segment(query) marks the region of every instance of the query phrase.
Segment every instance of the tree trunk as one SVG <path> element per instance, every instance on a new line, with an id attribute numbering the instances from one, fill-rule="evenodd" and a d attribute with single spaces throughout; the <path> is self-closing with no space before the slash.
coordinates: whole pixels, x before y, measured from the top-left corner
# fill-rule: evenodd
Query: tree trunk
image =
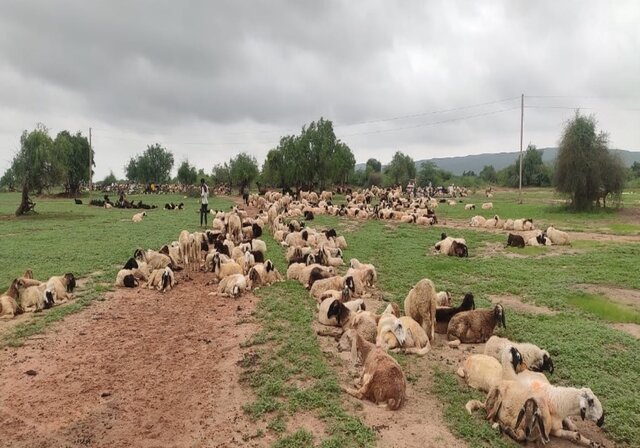
<path id="1" fill-rule="evenodd" d="M 22 196 L 21 203 L 15 212 L 16 216 L 20 216 L 24 214 L 30 210 L 31 209 L 30 205 L 31 201 L 29 199 L 29 194 L 28 196 L 29 191 L 28 186 L 26 183 L 23 185 L 22 192 Z"/>

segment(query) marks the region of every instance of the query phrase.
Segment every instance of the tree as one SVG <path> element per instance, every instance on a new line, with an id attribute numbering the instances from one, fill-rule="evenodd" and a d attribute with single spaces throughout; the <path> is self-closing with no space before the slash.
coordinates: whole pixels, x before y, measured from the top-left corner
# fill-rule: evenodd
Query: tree
<path id="1" fill-rule="evenodd" d="M 584 210 L 589 208 L 601 197 L 607 194 L 621 194 L 624 184 L 624 167 L 619 158 L 614 158 L 608 150 L 608 135 L 602 131 L 598 133 L 596 129 L 596 120 L 594 116 L 583 116 L 577 111 L 574 118 L 566 123 L 561 139 L 557 156 L 554 183 L 558 192 L 568 195 L 571 199 L 571 206 L 577 210 Z M 614 177 L 616 181 L 610 182 L 607 177 Z"/>
<path id="2" fill-rule="evenodd" d="M 385 169 L 385 174 L 393 185 L 397 185 L 399 184 L 404 185 L 411 179 L 415 178 L 416 174 L 415 162 L 413 160 L 410 156 L 406 155 L 399 151 L 397 151 L 394 155 L 390 164 Z"/>
<path id="3" fill-rule="evenodd" d="M 372 172 L 377 173 L 381 172 L 382 168 L 381 162 L 374 158 L 371 158 L 367 160 L 365 168 L 365 172 L 368 174 Z"/>
<path id="4" fill-rule="evenodd" d="M 640 178 L 640 162 L 636 161 L 635 161 L 630 168 L 631 176 L 635 178 Z"/>
<path id="5" fill-rule="evenodd" d="M 17 183 L 22 186 L 22 191 L 21 202 L 15 213 L 18 216 L 25 214 L 32 209 L 32 205 L 29 195 L 30 190 L 39 192 L 51 185 L 54 182 L 57 175 L 57 170 L 52 150 L 53 142 L 48 133 L 48 129 L 42 124 L 38 124 L 34 130 L 30 132 L 24 131 L 20 140 L 21 146 L 19 151 L 14 158 L 11 169 L 12 169 Z"/>
<path id="6" fill-rule="evenodd" d="M 535 145 L 529 144 L 525 153 L 523 156 L 522 185 L 525 186 L 549 186 L 551 182 L 549 171 L 542 160 L 542 151 L 538 150 Z M 519 159 L 516 163 L 518 171 L 519 173 Z"/>
<path id="7" fill-rule="evenodd" d="M 479 172 L 479 177 L 483 180 L 490 183 L 495 183 L 497 180 L 497 174 L 495 169 L 493 165 L 490 165 L 482 167 L 484 168 Z"/>
<path id="8" fill-rule="evenodd" d="M 178 169 L 177 174 L 177 178 L 178 182 L 184 185 L 194 185 L 197 181 L 197 172 L 195 167 L 189 164 L 188 160 L 184 160 Z"/>
<path id="9" fill-rule="evenodd" d="M 219 163 L 214 166 L 212 170 L 212 174 L 211 178 L 214 185 L 226 185 L 231 186 L 231 179 L 229 166 L 226 162 L 223 164 Z"/>
<path id="10" fill-rule="evenodd" d="M 88 139 L 79 132 L 74 135 L 65 130 L 58 133 L 53 145 L 57 160 L 63 162 L 60 164 L 62 181 L 64 184 L 66 193 L 75 197 L 78 193 L 82 182 L 89 183 L 90 174 L 89 166 L 90 156 L 89 151 L 91 151 L 91 160 L 93 160 L 93 151 L 89 145 Z"/>
<path id="11" fill-rule="evenodd" d="M 118 181 L 115 175 L 111 169 L 110 174 L 106 176 L 103 181 L 102 180 L 103 185 L 110 185 L 116 183 Z"/>
<path id="12" fill-rule="evenodd" d="M 5 188 L 10 191 L 15 191 L 16 185 L 17 183 L 13 169 L 11 167 L 6 170 L 4 174 L 0 180 L 0 188 Z"/>
<path id="13" fill-rule="evenodd" d="M 149 145 L 143 154 L 131 159 L 125 168 L 126 176 L 129 180 L 141 183 L 147 183 L 154 182 L 160 184 L 169 182 L 171 178 L 170 173 L 174 163 L 174 157 L 172 153 L 157 143 L 153 145 Z"/>
<path id="14" fill-rule="evenodd" d="M 229 168 L 232 185 L 238 187 L 241 195 L 243 195 L 246 189 L 257 177 L 259 172 L 256 158 L 246 153 L 239 153 L 236 157 L 231 159 L 229 163 Z"/>

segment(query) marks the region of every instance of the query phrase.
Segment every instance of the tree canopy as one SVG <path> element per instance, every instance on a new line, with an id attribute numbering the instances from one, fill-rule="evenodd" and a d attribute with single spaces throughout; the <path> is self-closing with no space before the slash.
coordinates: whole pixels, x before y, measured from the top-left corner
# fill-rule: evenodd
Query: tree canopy
<path id="1" fill-rule="evenodd" d="M 229 172 L 232 184 L 239 189 L 241 195 L 244 194 L 246 188 L 257 178 L 259 171 L 257 162 L 255 158 L 246 153 L 239 153 L 236 157 L 231 159 L 229 163 Z"/>
<path id="2" fill-rule="evenodd" d="M 369 158 L 366 163 L 365 170 L 367 174 L 367 175 L 372 172 L 377 173 L 381 172 L 382 168 L 382 165 L 380 161 L 374 158 Z"/>
<path id="3" fill-rule="evenodd" d="M 198 174 L 195 167 L 189 164 L 189 160 L 184 160 L 178 169 L 177 174 L 177 178 L 178 182 L 184 185 L 192 185 L 196 183 Z"/>
<path id="4" fill-rule="evenodd" d="M 110 172 L 103 180 L 102 183 L 105 185 L 109 185 L 117 182 L 118 181 L 115 175 L 111 169 Z"/>
<path id="5" fill-rule="evenodd" d="M 620 195 L 624 187 L 625 169 L 621 159 L 613 156 L 608 149 L 608 135 L 601 131 L 597 133 L 595 116 L 583 116 L 577 111 L 573 119 L 566 123 L 561 139 L 556 163 L 554 181 L 557 192 L 568 195 L 571 199 L 571 206 L 578 210 L 584 210 L 593 206 L 600 198 L 605 199 L 608 194 Z"/>
<path id="6" fill-rule="evenodd" d="M 385 169 L 384 173 L 388 180 L 387 182 L 391 185 L 406 185 L 410 179 L 414 179 L 416 176 L 416 169 L 414 160 L 409 156 L 399 151 L 397 151 L 394 155 L 389 165 Z"/>
<path id="7" fill-rule="evenodd" d="M 130 159 L 125 169 L 126 176 L 129 180 L 142 183 L 148 183 L 153 182 L 161 184 L 170 182 L 171 178 L 170 173 L 174 163 L 174 157 L 172 153 L 157 143 L 153 145 L 148 145 L 143 154 Z"/>
<path id="8" fill-rule="evenodd" d="M 93 149 L 90 150 L 88 139 L 79 132 L 74 135 L 65 130 L 58 133 L 53 145 L 61 176 L 66 192 L 72 195 L 77 195 L 83 182 L 88 183 L 90 176 L 89 164 L 90 160 L 89 150 L 93 161 Z"/>

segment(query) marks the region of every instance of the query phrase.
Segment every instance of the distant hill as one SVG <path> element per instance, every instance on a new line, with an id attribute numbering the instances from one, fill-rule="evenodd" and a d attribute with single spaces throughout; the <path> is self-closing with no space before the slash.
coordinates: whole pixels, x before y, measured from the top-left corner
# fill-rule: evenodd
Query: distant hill
<path id="1" fill-rule="evenodd" d="M 519 156 L 519 152 L 503 152 L 501 153 L 491 153 L 454 157 L 428 159 L 416 161 L 416 166 L 419 170 L 423 163 L 429 161 L 433 162 L 441 169 L 452 172 L 455 175 L 460 175 L 465 171 L 473 171 L 477 174 L 482 170 L 485 165 L 493 165 L 496 171 L 514 163 Z M 614 149 L 612 151 L 620 154 L 626 166 L 630 166 L 636 161 L 640 162 L 640 152 Z M 558 148 L 540 148 L 543 152 L 543 162 L 548 163 L 553 162 L 557 156 Z M 356 164 L 356 169 L 364 169 L 365 163 Z"/>

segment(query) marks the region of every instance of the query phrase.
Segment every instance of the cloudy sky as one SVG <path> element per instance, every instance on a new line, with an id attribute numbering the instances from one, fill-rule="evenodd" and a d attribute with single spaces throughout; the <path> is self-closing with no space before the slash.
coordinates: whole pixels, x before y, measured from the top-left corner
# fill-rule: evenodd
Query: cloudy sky
<path id="1" fill-rule="evenodd" d="M 601 127 L 610 133 L 612 147 L 640 151 L 640 3 L 636 1 L 371 1 L 112 1 L 2 1 L 0 9 L 0 172 L 5 170 L 18 146 L 20 133 L 42 121 L 54 135 L 62 129 L 87 133 L 92 126 L 97 180 L 112 170 L 121 177 L 126 161 L 152 143 L 159 142 L 174 152 L 177 166 L 184 158 L 209 172 L 213 165 L 245 150 L 261 161 L 283 134 L 298 133 L 302 125 L 323 116 L 333 121 L 337 136 L 351 147 L 359 163 L 374 156 L 386 164 L 397 149 L 419 159 L 519 149 L 520 94 L 525 93 L 525 141 L 543 147 L 556 145 L 564 122 L 573 115 L 574 106 L 596 115 Z"/>

